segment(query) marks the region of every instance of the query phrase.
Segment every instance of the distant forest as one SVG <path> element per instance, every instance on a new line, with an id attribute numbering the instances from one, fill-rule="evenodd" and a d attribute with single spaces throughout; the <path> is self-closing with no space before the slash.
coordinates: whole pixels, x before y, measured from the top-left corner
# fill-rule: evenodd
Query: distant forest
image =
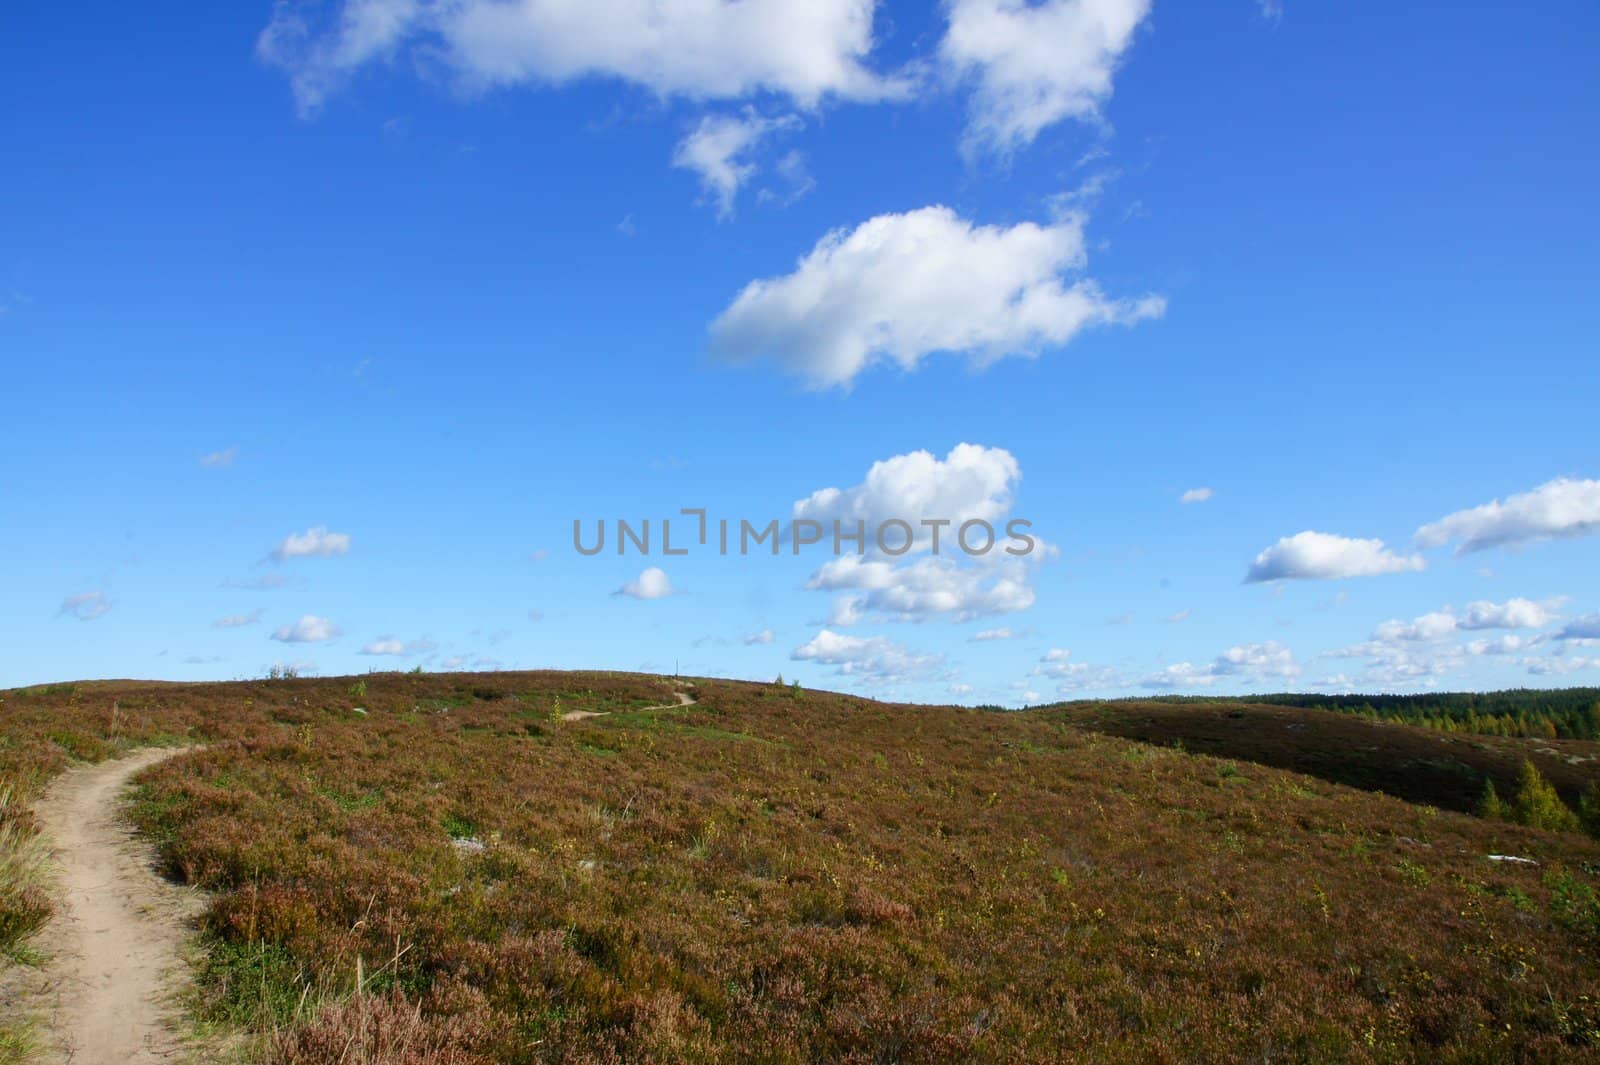
<path id="1" fill-rule="evenodd" d="M 1165 702 L 1242 702 L 1327 710 L 1395 721 L 1447 731 L 1513 737 L 1600 740 L 1600 688 L 1573 688 L 1551 690 L 1519 689 L 1491 692 L 1432 693 L 1413 695 L 1331 695 L 1286 693 L 1228 698 L 1174 696 L 1153 700 Z"/>

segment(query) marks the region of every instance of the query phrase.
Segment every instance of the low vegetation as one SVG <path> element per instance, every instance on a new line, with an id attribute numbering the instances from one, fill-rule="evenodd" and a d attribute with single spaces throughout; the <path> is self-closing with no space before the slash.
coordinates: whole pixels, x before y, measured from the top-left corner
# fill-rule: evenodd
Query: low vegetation
<path id="1" fill-rule="evenodd" d="M 1250 701 L 1261 704 L 1336 711 L 1378 720 L 1395 721 L 1448 732 L 1526 738 L 1600 740 L 1600 688 L 1571 688 L 1567 689 L 1515 689 L 1491 692 L 1432 693 L 1412 695 L 1332 694 L 1285 693 L 1256 696 Z M 1180 696 L 1162 700 L 1193 705 L 1224 703 L 1235 700 L 1204 697 Z"/>
<path id="2" fill-rule="evenodd" d="M 1466 738 L 1328 713 L 1330 721 L 1361 729 L 1359 768 L 1392 794 L 1343 787 L 1329 765 L 1298 766 L 1286 707 L 1215 707 L 1223 721 L 1269 731 L 1272 742 L 1234 750 L 1246 730 L 1180 729 L 1163 714 L 1211 714 L 1212 708 L 1055 708 L 1013 714 L 894 705 L 787 686 L 605 674 L 527 673 L 276 680 L 226 685 L 87 684 L 0 695 L 0 776 L 25 800 L 72 758 L 101 758 L 133 744 L 179 740 L 203 745 L 142 775 L 133 812 L 169 875 L 211 891 L 197 1020 L 257 1031 L 261 1058 L 274 1063 L 809 1062 L 1232 1060 L 1452 1061 L 1591 1060 L 1600 1046 L 1600 846 L 1581 833 L 1471 816 L 1490 778 L 1514 801 L 1524 761 L 1576 803 L 1594 770 L 1516 739 L 1448 749 L 1467 799 L 1424 806 L 1394 797 L 1428 741 Z M 673 691 L 693 690 L 695 705 L 674 706 Z"/>
<path id="3" fill-rule="evenodd" d="M 1293 771 L 1361 789 L 1379 791 L 1414 802 L 1467 813 L 1478 812 L 1488 783 L 1503 797 L 1518 793 L 1525 762 L 1534 766 L 1568 808 L 1576 810 L 1600 776 L 1600 742 L 1532 740 L 1453 733 L 1337 712 L 1240 701 L 1159 699 L 1066 704 L 1036 711 L 1078 727 L 1196 753 L 1246 760 Z"/>

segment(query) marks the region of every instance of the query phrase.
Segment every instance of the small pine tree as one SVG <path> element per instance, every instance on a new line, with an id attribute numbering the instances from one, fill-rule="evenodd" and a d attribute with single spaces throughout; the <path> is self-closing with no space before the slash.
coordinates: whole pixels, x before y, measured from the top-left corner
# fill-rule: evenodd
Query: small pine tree
<path id="1" fill-rule="evenodd" d="M 1491 820 L 1500 820 L 1505 818 L 1505 807 L 1498 795 L 1492 778 L 1486 778 L 1484 787 L 1478 810 L 1479 816 Z"/>
<path id="2" fill-rule="evenodd" d="M 1555 789 L 1542 776 L 1531 762 L 1525 760 L 1519 774 L 1518 791 L 1512 806 L 1513 818 L 1519 823 L 1532 827 L 1554 831 L 1574 831 L 1580 828 L 1576 815 L 1563 803 Z"/>
<path id="3" fill-rule="evenodd" d="M 784 679 L 781 673 L 776 676 L 775 685 L 779 687 L 783 687 L 785 683 Z"/>
<path id="4" fill-rule="evenodd" d="M 1579 798 L 1579 819 L 1585 831 L 1593 837 L 1600 838 L 1600 781 L 1592 781 Z"/>

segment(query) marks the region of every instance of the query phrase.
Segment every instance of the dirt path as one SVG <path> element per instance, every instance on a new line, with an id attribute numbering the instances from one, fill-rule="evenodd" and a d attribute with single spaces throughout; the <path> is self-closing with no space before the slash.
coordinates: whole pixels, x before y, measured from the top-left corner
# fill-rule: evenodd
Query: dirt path
<path id="1" fill-rule="evenodd" d="M 182 1060 L 184 1051 L 168 1016 L 170 999 L 185 977 L 181 957 L 188 921 L 199 901 L 196 895 L 161 880 L 151 869 L 149 857 L 121 816 L 121 797 L 132 775 L 181 752 L 175 749 L 145 749 L 122 759 L 69 770 L 55 781 L 34 810 L 53 849 L 57 876 L 57 914 L 37 943 L 48 959 L 32 995 L 57 1061 L 81 1065 L 139 1065 Z"/>
<path id="2" fill-rule="evenodd" d="M 662 704 L 637 708 L 628 712 L 633 713 L 674 708 L 695 705 L 697 701 L 691 693 L 682 691 L 673 692 L 677 699 L 677 703 Z M 578 721 L 608 715 L 611 711 L 568 711 L 561 716 L 563 721 Z"/>

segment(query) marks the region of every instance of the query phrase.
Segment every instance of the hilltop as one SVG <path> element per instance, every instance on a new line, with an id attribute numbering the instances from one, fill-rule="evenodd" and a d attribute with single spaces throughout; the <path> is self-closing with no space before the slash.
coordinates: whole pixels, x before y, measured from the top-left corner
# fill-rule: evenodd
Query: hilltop
<path id="1" fill-rule="evenodd" d="M 352 1039 L 379 1062 L 1286 1060 L 1587 1060 L 1600 1042 L 1600 845 L 1580 833 L 1544 831 L 1459 813 L 1480 787 L 1445 782 L 1511 771 L 1528 757 L 1568 792 L 1600 775 L 1583 742 L 1470 737 L 1275 705 L 1098 704 L 1011 712 L 903 705 L 779 685 L 624 674 L 538 672 L 288 679 L 217 684 L 93 682 L 0 693 L 0 775 L 15 797 L 3 810 L 11 841 L 29 834 L 27 807 L 73 759 L 97 761 L 152 743 L 194 746 L 139 775 L 131 814 L 169 877 L 207 891 L 193 1024 L 258 1034 L 254 1052 L 272 1063 L 337 1062 Z M 37 888 L 0 878 L 6 950 L 15 960 L 48 908 Z"/>

